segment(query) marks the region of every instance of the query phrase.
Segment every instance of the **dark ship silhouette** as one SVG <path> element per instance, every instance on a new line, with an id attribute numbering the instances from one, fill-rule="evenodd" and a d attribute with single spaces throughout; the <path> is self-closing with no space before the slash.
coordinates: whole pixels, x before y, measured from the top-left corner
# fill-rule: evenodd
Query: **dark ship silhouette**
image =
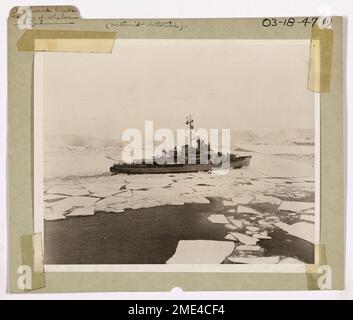
<path id="1" fill-rule="evenodd" d="M 144 159 L 131 163 L 117 163 L 110 167 L 110 171 L 114 174 L 148 174 L 171 173 L 184 173 L 206 171 L 221 169 L 236 169 L 249 166 L 251 158 L 251 156 L 240 156 L 233 154 L 226 154 L 224 155 L 220 152 L 214 153 L 211 149 L 210 144 L 205 144 L 202 140 L 198 138 L 196 147 L 192 147 L 192 130 L 194 129 L 193 120 L 190 115 L 187 119 L 186 123 L 189 127 L 189 145 L 184 145 L 179 153 L 175 146 L 174 150 L 165 151 L 162 157 L 155 157 L 151 160 L 147 161 Z M 214 164 L 212 160 L 214 155 L 217 155 L 218 159 L 222 159 Z M 179 158 L 180 154 L 185 155 L 181 164 Z M 225 162 L 228 165 L 224 166 Z"/>

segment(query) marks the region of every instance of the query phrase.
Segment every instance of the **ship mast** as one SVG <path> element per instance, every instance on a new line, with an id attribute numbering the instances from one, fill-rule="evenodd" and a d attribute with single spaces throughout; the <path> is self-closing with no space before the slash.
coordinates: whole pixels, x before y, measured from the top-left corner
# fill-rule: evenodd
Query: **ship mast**
<path id="1" fill-rule="evenodd" d="M 189 149 L 192 145 L 192 130 L 194 129 L 194 125 L 193 124 L 194 120 L 190 117 L 192 116 L 190 114 L 188 117 L 187 115 L 186 121 L 186 125 L 190 126 L 189 127 Z"/>

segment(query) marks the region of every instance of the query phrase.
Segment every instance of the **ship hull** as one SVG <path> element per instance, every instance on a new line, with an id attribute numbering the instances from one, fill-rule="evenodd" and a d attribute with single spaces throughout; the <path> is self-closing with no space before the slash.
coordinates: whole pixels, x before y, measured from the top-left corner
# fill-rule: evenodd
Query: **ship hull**
<path id="1" fill-rule="evenodd" d="M 162 165 L 148 164 L 142 165 L 114 164 L 109 170 L 114 174 L 152 174 L 175 173 L 185 173 L 196 172 L 209 171 L 213 169 L 217 168 L 217 166 L 210 164 L 166 164 Z M 240 156 L 233 160 L 230 161 L 230 168 L 237 169 L 249 166 L 250 162 L 251 156 Z"/>

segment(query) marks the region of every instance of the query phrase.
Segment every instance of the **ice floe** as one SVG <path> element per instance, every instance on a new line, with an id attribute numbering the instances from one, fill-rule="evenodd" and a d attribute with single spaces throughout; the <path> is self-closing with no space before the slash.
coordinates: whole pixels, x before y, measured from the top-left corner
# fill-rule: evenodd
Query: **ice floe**
<path id="1" fill-rule="evenodd" d="M 237 204 L 238 203 L 228 200 L 224 200 L 223 203 L 224 206 L 236 206 Z"/>
<path id="2" fill-rule="evenodd" d="M 236 240 L 231 234 L 232 233 L 228 233 L 224 238 L 224 239 L 233 241 L 237 241 Z"/>
<path id="3" fill-rule="evenodd" d="M 100 190 L 90 195 L 93 197 L 105 198 L 109 196 L 111 196 L 117 194 L 122 191 L 116 190 L 102 190 L 104 189 Z"/>
<path id="4" fill-rule="evenodd" d="M 124 183 L 112 181 L 107 180 L 105 183 L 101 182 L 102 183 L 84 183 L 83 186 L 86 189 L 91 193 L 94 194 L 96 193 L 108 191 L 108 190 L 112 192 L 117 192 L 127 183 Z"/>
<path id="5" fill-rule="evenodd" d="M 60 211 L 56 210 L 53 210 L 53 209 L 49 207 L 45 209 L 45 220 L 49 221 L 56 220 L 66 219 L 65 212 Z"/>
<path id="6" fill-rule="evenodd" d="M 102 211 L 112 213 L 121 213 L 125 212 L 125 208 L 117 206 L 113 207 L 108 207 L 100 211 Z"/>
<path id="7" fill-rule="evenodd" d="M 275 256 L 271 257 L 229 257 L 226 259 L 232 262 L 232 263 L 243 264 L 278 264 L 280 260 L 280 257 L 278 256 Z"/>
<path id="8" fill-rule="evenodd" d="M 226 224 L 225 227 L 227 230 L 231 230 L 232 231 L 237 230 L 237 227 L 231 224 Z"/>
<path id="9" fill-rule="evenodd" d="M 315 222 L 315 217 L 314 215 L 302 214 L 299 219 L 302 220 L 308 221 L 311 222 Z"/>
<path id="10" fill-rule="evenodd" d="M 239 213 L 246 214 L 256 215 L 260 216 L 263 214 L 261 213 L 256 210 L 245 206 L 239 205 L 237 209 L 238 214 Z"/>
<path id="11" fill-rule="evenodd" d="M 228 219 L 230 223 L 236 227 L 237 228 L 241 229 L 245 226 L 244 225 L 243 221 L 235 219 L 236 218 L 229 217 Z"/>
<path id="12" fill-rule="evenodd" d="M 75 207 L 80 207 L 89 206 L 97 202 L 97 198 L 94 198 L 86 196 L 72 196 L 74 197 L 69 197 L 59 201 L 57 201 L 52 204 L 52 208 L 54 209 L 63 210 L 65 211 Z"/>
<path id="13" fill-rule="evenodd" d="M 316 204 L 312 202 L 308 202 L 290 201 L 283 201 L 279 207 L 278 209 L 282 211 L 286 211 L 299 212 L 303 210 L 314 210 L 315 205 Z"/>
<path id="14" fill-rule="evenodd" d="M 290 257 L 287 257 L 283 258 L 280 262 L 280 264 L 304 264 L 304 262 L 299 260 L 295 258 Z"/>
<path id="15" fill-rule="evenodd" d="M 253 232 L 256 232 L 260 230 L 258 227 L 251 226 L 247 226 L 246 229 Z"/>
<path id="16" fill-rule="evenodd" d="M 246 245 L 254 245 L 260 240 L 258 239 L 254 238 L 250 236 L 240 233 L 236 232 L 231 232 L 230 234 L 237 240 L 242 243 Z"/>
<path id="17" fill-rule="evenodd" d="M 97 206 L 101 206 L 117 204 L 123 203 L 128 201 L 129 200 L 125 197 L 121 195 L 119 196 L 113 196 L 107 197 L 101 200 L 99 200 L 96 202 Z"/>
<path id="18" fill-rule="evenodd" d="M 259 225 L 265 228 L 273 228 L 273 224 L 267 221 L 263 220 L 259 220 L 258 223 Z"/>
<path id="19" fill-rule="evenodd" d="M 224 224 L 228 224 L 229 222 L 227 218 L 222 214 L 212 214 L 212 215 L 207 218 L 207 219 L 213 223 Z"/>
<path id="20" fill-rule="evenodd" d="M 93 215 L 95 214 L 93 205 L 88 207 L 81 207 L 73 209 L 68 215 L 69 216 L 88 216 Z"/>
<path id="21" fill-rule="evenodd" d="M 232 202 L 236 204 L 246 204 L 250 203 L 253 199 L 253 197 L 249 195 L 247 196 L 233 196 L 232 198 Z"/>
<path id="22" fill-rule="evenodd" d="M 261 247 L 260 246 L 252 245 L 239 245 L 241 246 L 237 246 L 236 249 L 238 251 L 261 251 Z"/>
<path id="23" fill-rule="evenodd" d="M 49 220 L 64 219 L 66 214 L 70 213 L 73 210 L 79 207 L 89 207 L 93 205 L 97 200 L 97 198 L 87 197 L 74 196 L 70 197 L 51 203 L 47 203 L 44 214 L 45 220 Z"/>
<path id="24" fill-rule="evenodd" d="M 50 202 L 54 202 L 60 200 L 61 200 L 67 197 L 67 196 L 62 195 L 50 194 L 45 194 L 44 196 L 44 200 Z"/>
<path id="25" fill-rule="evenodd" d="M 265 220 L 276 222 L 279 222 L 280 220 L 281 219 L 277 216 L 269 216 L 265 217 Z"/>
<path id="26" fill-rule="evenodd" d="M 315 214 L 315 209 L 313 206 L 312 208 L 301 210 L 300 213 L 307 214 Z"/>
<path id="27" fill-rule="evenodd" d="M 294 224 L 290 225 L 287 224 L 282 222 L 280 222 L 276 224 L 276 226 L 292 235 L 312 243 L 315 243 L 315 225 L 311 223 L 305 222 L 298 222 Z"/>
<path id="28" fill-rule="evenodd" d="M 267 232 L 268 231 L 264 231 L 264 232 L 254 234 L 251 236 L 257 239 L 264 240 L 268 240 L 273 238 L 269 236 Z"/>
<path id="29" fill-rule="evenodd" d="M 220 264 L 233 252 L 235 247 L 235 243 L 231 241 L 198 240 L 182 240 L 178 242 L 176 250 L 174 254 L 171 258 L 167 260 L 166 264 Z"/>
<path id="30" fill-rule="evenodd" d="M 283 200 L 281 200 L 277 198 L 272 196 L 268 196 L 261 194 L 255 194 L 255 200 L 251 202 L 254 203 L 254 202 L 259 203 L 268 203 L 274 205 L 280 205 L 282 201 Z"/>
<path id="31" fill-rule="evenodd" d="M 89 195 L 89 193 L 87 189 L 79 188 L 76 189 L 72 188 L 62 188 L 58 187 L 56 188 L 50 189 L 46 192 L 49 194 L 57 194 L 71 196 L 84 196 Z"/>

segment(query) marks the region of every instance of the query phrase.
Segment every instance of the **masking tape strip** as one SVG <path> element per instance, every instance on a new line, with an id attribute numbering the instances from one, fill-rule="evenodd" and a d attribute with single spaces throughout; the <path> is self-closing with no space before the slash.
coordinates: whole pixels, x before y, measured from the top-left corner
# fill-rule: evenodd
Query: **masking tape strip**
<path id="1" fill-rule="evenodd" d="M 36 51 L 53 52 L 66 52 L 89 53 L 110 53 L 112 52 L 116 36 L 116 32 L 75 31 L 67 31 L 45 30 L 27 30 L 22 36 L 17 43 L 17 51 L 27 51 L 32 52 Z"/>
<path id="2" fill-rule="evenodd" d="M 31 274 L 25 280 L 26 284 L 23 289 L 27 291 L 38 289 L 46 286 L 44 267 L 44 261 L 42 241 L 42 233 L 38 233 L 34 234 L 25 235 L 21 236 L 21 246 L 22 262 L 22 266 L 29 267 Z M 26 277 L 26 275 L 23 276 Z"/>
<path id="3" fill-rule="evenodd" d="M 319 277 L 322 276 L 322 266 L 326 266 L 327 262 L 326 249 L 324 244 L 316 244 L 315 247 L 315 264 L 306 265 L 305 267 L 306 271 L 307 286 L 308 290 L 318 290 L 323 289 L 319 287 Z"/>
<path id="4" fill-rule="evenodd" d="M 311 38 L 310 53 L 309 71 L 308 78 L 308 89 L 314 92 L 329 92 L 330 88 L 331 68 L 332 53 L 333 39 L 333 29 L 321 29 L 316 26 L 312 28 Z"/>

